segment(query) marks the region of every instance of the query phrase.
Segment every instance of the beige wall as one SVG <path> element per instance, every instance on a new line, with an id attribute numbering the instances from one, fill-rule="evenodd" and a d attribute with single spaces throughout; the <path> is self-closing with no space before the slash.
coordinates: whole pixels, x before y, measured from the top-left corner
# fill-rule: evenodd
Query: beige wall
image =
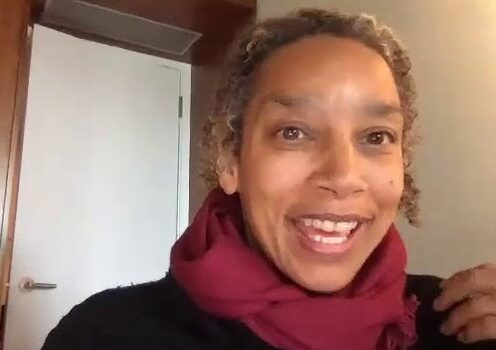
<path id="1" fill-rule="evenodd" d="M 446 276 L 460 269 L 470 267 L 483 262 L 496 261 L 496 0 L 418 0 L 414 1 L 376 0 L 259 0 L 259 18 L 281 15 L 301 7 L 337 8 L 350 13 L 364 12 L 376 15 L 379 20 L 393 27 L 410 51 L 415 68 L 420 98 L 419 102 L 423 139 L 423 143 L 417 154 L 417 180 L 422 192 L 421 208 L 423 225 L 421 229 L 414 229 L 404 224 L 400 225 L 410 253 L 409 271 L 416 273 L 428 273 Z"/>

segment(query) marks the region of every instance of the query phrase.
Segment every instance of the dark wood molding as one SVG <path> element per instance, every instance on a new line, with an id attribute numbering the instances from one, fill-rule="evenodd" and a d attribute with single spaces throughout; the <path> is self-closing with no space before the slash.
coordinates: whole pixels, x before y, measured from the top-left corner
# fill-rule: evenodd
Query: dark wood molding
<path id="1" fill-rule="evenodd" d="M 257 4 L 257 1 L 255 0 L 224 0 L 224 1 L 232 3 L 238 5 L 246 7 L 251 9 L 255 9 Z"/>
<path id="2" fill-rule="evenodd" d="M 214 64 L 222 57 L 226 47 L 226 43 L 230 42 L 235 32 L 256 16 L 256 0 L 170 0 L 166 2 L 159 0 L 82 0 L 88 3 L 162 23 L 194 31 L 203 34 L 198 42 L 194 45 L 183 56 L 169 54 L 144 48 L 137 45 L 111 39 L 94 34 L 79 32 L 71 28 L 57 27 L 52 28 L 86 39 L 145 53 L 197 65 Z M 46 0 L 34 0 L 33 14 L 35 21 L 39 21 Z"/>
<path id="3" fill-rule="evenodd" d="M 30 23 L 30 0 L 2 0 L 0 4 L 0 46 L 3 52 L 0 56 L 0 201 L 2 210 L 0 214 L 2 221 L 1 232 L 4 236 L 9 206 L 6 202 L 6 196 L 10 196 L 8 185 L 11 180 L 7 177 L 13 166 L 19 165 L 12 162 L 11 149 L 16 146 L 13 142 L 15 137 L 13 131 L 16 118 L 23 118 L 20 102 L 22 96 L 27 90 L 27 80 L 22 78 L 24 66 L 28 52 L 28 31 Z"/>
<path id="4" fill-rule="evenodd" d="M 192 104 L 190 160 L 190 220 L 196 213 L 207 194 L 207 189 L 200 173 L 202 162 L 202 152 L 200 144 L 203 134 L 203 128 L 212 108 L 212 104 L 226 51 L 238 31 L 256 19 L 256 3 L 250 8 L 245 8 L 239 13 L 233 15 L 222 13 L 218 17 L 212 16 L 205 16 L 206 25 L 213 20 L 214 24 L 210 34 L 206 35 L 196 43 L 192 53 Z"/>
<path id="5" fill-rule="evenodd" d="M 27 98 L 31 47 L 31 5 L 30 0 L 2 0 L 0 4 L 0 47 L 6 48 L 0 56 L 0 202 L 1 209 L 0 216 L 0 236 L 1 240 L 0 251 L 0 349 L 3 349 L 3 340 L 9 280 L 15 223 L 22 151 L 22 141 Z"/>
<path id="6" fill-rule="evenodd" d="M 17 95 L 15 107 L 15 113 L 13 122 L 9 166 L 7 177 L 5 204 L 5 211 L 3 225 L 4 239 L 2 243 L 2 253 L 0 267 L 0 306 L 1 310 L 0 321 L 0 349 L 3 349 L 3 343 L 4 325 L 6 313 L 6 307 L 9 288 L 8 289 L 12 259 L 18 198 L 19 183 L 21 166 L 25 116 L 26 112 L 31 54 L 32 40 L 32 29 L 30 29 L 22 55 L 17 91 Z"/>

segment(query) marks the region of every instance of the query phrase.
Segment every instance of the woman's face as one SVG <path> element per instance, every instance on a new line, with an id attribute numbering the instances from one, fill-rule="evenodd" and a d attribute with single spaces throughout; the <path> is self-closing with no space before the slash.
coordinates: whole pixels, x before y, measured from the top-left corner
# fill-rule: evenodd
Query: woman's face
<path id="1" fill-rule="evenodd" d="M 259 68 L 252 98 L 246 111 L 240 157 L 221 174 L 221 184 L 227 192 L 239 191 L 244 213 L 252 235 L 262 250 L 283 273 L 300 285 L 310 290 L 320 292 L 336 292 L 347 286 L 382 239 L 395 218 L 403 187 L 403 165 L 401 141 L 403 125 L 399 96 L 389 67 L 379 54 L 356 41 L 324 35 L 320 35 L 302 39 L 273 53 Z"/>

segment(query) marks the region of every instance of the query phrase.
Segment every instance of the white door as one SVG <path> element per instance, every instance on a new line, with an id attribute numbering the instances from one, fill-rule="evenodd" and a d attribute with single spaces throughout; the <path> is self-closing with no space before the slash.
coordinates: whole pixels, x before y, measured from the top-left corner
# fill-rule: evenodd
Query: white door
<path id="1" fill-rule="evenodd" d="M 103 289 L 155 280 L 164 276 L 168 268 L 170 248 L 176 238 L 178 223 L 178 201 L 186 196 L 178 191 L 180 142 L 180 127 L 178 102 L 180 94 L 181 70 L 165 66 L 166 60 L 79 39 L 37 25 L 34 35 L 18 207 L 5 340 L 5 350 L 39 350 L 47 334 L 74 305 Z M 56 289 L 22 292 L 17 286 L 24 277 L 39 283 L 56 283 Z"/>

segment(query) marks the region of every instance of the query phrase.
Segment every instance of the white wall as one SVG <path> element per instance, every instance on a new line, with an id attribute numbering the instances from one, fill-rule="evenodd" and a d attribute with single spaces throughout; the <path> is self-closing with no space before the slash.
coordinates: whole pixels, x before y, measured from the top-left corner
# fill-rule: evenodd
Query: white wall
<path id="1" fill-rule="evenodd" d="M 496 38 L 496 0 L 418 0 L 414 1 L 374 0 L 259 0 L 259 17 L 263 18 L 285 14 L 301 7 L 335 8 L 351 13 L 366 12 L 374 15 L 394 29 L 410 51 L 415 69 L 420 98 L 419 103 L 423 142 L 417 154 L 417 180 L 422 192 L 421 206 L 423 226 L 418 230 L 401 223 L 401 228 L 410 253 L 409 271 L 416 273 L 427 273 L 445 276 L 463 268 L 467 268 L 483 262 L 496 261 Z"/>

